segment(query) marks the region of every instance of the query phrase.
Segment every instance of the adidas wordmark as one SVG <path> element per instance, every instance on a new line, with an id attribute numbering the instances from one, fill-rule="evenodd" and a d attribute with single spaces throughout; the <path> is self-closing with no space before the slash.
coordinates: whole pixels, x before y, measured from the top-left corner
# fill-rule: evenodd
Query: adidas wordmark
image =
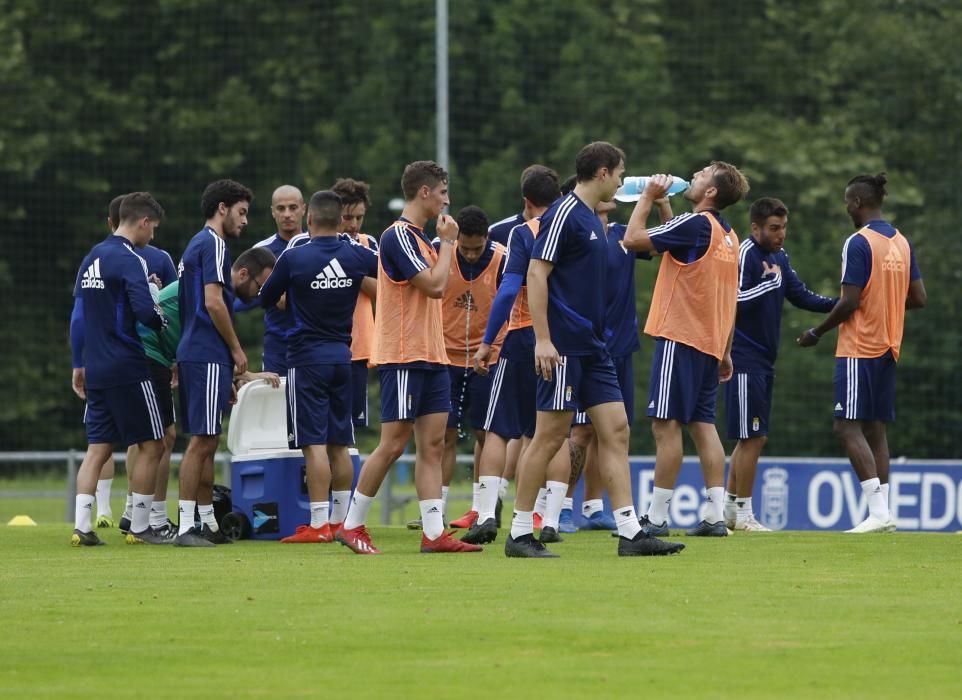
<path id="1" fill-rule="evenodd" d="M 315 280 L 311 284 L 312 289 L 324 290 L 328 289 L 347 288 L 353 286 L 353 280 L 348 278 L 342 267 L 335 258 L 317 275 Z"/>

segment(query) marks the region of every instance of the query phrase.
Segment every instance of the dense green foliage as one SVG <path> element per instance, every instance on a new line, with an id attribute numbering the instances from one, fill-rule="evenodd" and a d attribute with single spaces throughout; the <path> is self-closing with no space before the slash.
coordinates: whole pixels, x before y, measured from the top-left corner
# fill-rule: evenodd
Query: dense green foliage
<path id="1" fill-rule="evenodd" d="M 542 162 L 569 174 L 577 148 L 594 138 L 614 141 L 627 152 L 629 174 L 665 170 L 685 175 L 714 157 L 740 164 L 753 183 L 750 196 L 779 195 L 792 209 L 788 248 L 801 277 L 823 294 L 837 288 L 840 246 L 852 228 L 841 201 L 845 183 L 854 174 L 887 170 L 890 175 L 889 215 L 914 243 L 929 293 L 929 306 L 909 319 L 900 376 L 899 421 L 890 438 L 894 455 L 958 457 L 953 438 L 962 428 L 962 404 L 955 386 L 961 314 L 955 288 L 962 264 L 953 236 L 960 181 L 957 156 L 962 125 L 962 55 L 953 48 L 962 30 L 962 6 L 943 0 L 902 0 L 708 3 L 694 0 L 609 0 L 587 3 L 450 0 L 452 205 L 480 204 L 497 220 L 519 209 L 518 176 L 525 164 Z M 375 234 L 391 221 L 386 202 L 397 195 L 402 165 L 434 154 L 434 14 L 431 0 L 357 0 L 316 3 L 219 3 L 212 0 L 155 0 L 151 2 L 11 0 L 0 17 L 0 230 L 0 291 L 5 298 L 0 435 L 1 448 L 55 448 L 83 444 L 79 403 L 70 392 L 67 326 L 74 275 L 82 255 L 104 231 L 105 206 L 114 193 L 150 189 L 168 210 L 156 242 L 177 256 L 201 223 L 198 198 L 206 182 L 226 175 L 250 185 L 256 192 L 252 222 L 233 254 L 272 232 L 268 197 L 275 186 L 288 181 L 311 191 L 345 175 L 369 180 L 376 201 L 366 225 Z M 814 321 L 809 313 L 786 312 L 770 453 L 837 454 L 830 426 L 833 337 L 812 352 L 793 347 L 793 339 Z M 655 266 L 639 266 L 638 309 L 644 319 Z M 240 321 L 243 338 L 256 359 L 258 318 L 251 314 Z M 647 390 L 648 343 L 635 364 L 640 407 Z M 637 421 L 631 450 L 649 453 L 653 447 L 643 418 Z M 729 211 L 738 232 L 747 233 L 747 203 Z"/>

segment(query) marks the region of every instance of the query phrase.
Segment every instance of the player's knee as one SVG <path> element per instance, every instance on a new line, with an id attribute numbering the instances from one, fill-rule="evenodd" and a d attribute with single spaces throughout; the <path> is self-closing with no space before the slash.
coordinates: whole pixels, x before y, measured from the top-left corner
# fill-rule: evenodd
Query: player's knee
<path id="1" fill-rule="evenodd" d="M 837 437 L 844 443 L 854 438 L 856 434 L 861 432 L 861 428 L 856 421 L 844 419 L 835 419 L 833 423 L 833 430 Z"/>
<path id="2" fill-rule="evenodd" d="M 666 442 L 670 440 L 677 440 L 680 435 L 680 428 L 676 422 L 658 419 L 653 419 L 651 428 L 653 436 L 656 442 Z"/>

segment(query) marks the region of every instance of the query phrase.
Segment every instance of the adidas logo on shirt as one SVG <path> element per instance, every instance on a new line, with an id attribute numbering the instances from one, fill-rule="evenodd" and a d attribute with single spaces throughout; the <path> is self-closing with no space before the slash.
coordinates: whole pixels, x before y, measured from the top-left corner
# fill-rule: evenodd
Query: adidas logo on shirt
<path id="1" fill-rule="evenodd" d="M 594 240 L 598 240 L 596 233 L 592 232 L 590 236 L 589 240 L 594 241 Z"/>
<path id="2" fill-rule="evenodd" d="M 335 257 L 320 273 L 316 274 L 316 278 L 311 284 L 312 289 L 322 290 L 343 288 L 347 288 L 353 286 L 353 280 L 348 278 L 345 272 Z"/>
<path id="3" fill-rule="evenodd" d="M 471 311 L 477 311 L 477 306 L 474 301 L 473 296 L 469 289 L 454 301 L 454 307 L 465 309 Z"/>
<path id="4" fill-rule="evenodd" d="M 81 284 L 81 289 L 105 289 L 105 283 L 101 277 L 100 264 L 100 259 L 98 258 L 91 263 L 83 274 Z"/>
<path id="5" fill-rule="evenodd" d="M 836 403 L 835 407 L 834 408 L 835 411 L 842 411 L 843 409 L 841 403 Z"/>
<path id="6" fill-rule="evenodd" d="M 884 271 L 893 272 L 905 272 L 905 263 L 896 249 L 892 248 L 886 254 L 883 259 L 882 268 Z"/>

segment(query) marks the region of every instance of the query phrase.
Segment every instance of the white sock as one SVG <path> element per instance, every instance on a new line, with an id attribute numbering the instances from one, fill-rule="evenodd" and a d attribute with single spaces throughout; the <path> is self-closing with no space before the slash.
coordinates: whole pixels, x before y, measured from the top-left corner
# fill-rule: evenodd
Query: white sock
<path id="1" fill-rule="evenodd" d="M 365 495 L 355 489 L 350 505 L 343 527 L 346 529 L 353 529 L 366 524 L 366 519 L 371 506 L 374 501 L 374 497 Z"/>
<path id="2" fill-rule="evenodd" d="M 347 490 L 345 491 L 332 491 L 332 495 L 331 508 L 329 518 L 329 522 L 334 523 L 341 523 L 345 520 L 351 500 L 351 492 Z"/>
<path id="3" fill-rule="evenodd" d="M 479 512 L 479 482 L 474 482 L 472 485 L 472 502 L 471 511 L 475 512 Z"/>
<path id="4" fill-rule="evenodd" d="M 515 540 L 525 535 L 533 535 L 533 511 L 518 511 L 516 510 L 513 517 L 510 537 Z"/>
<path id="5" fill-rule="evenodd" d="M 501 478 L 494 476 L 480 476 L 478 486 L 478 523 L 495 518 L 495 514 L 500 486 Z"/>
<path id="6" fill-rule="evenodd" d="M 509 482 L 506 478 L 501 478 L 498 491 L 498 496 L 502 501 L 506 498 L 509 486 Z"/>
<path id="7" fill-rule="evenodd" d="M 573 510 L 573 498 L 565 497 L 562 506 L 562 510 L 566 510 L 571 511 Z"/>
<path id="8" fill-rule="evenodd" d="M 422 519 L 422 531 L 427 539 L 434 540 L 441 536 L 444 531 L 444 524 L 442 512 L 443 506 L 443 499 L 427 499 L 419 501 L 419 506 Z"/>
<path id="9" fill-rule="evenodd" d="M 196 505 L 196 501 L 192 500 L 179 500 L 179 504 L 178 508 L 179 518 L 178 534 L 184 534 L 194 527 L 194 513 Z"/>
<path id="10" fill-rule="evenodd" d="M 557 529 L 559 526 L 560 514 L 565 496 L 568 486 L 566 482 L 548 481 L 546 485 L 546 506 L 543 515 L 543 520 L 542 527 L 551 527 Z"/>
<path id="11" fill-rule="evenodd" d="M 735 502 L 736 506 L 736 522 L 740 523 L 748 521 L 751 517 L 753 512 L 752 499 L 751 497 L 744 497 L 742 498 L 737 498 Z"/>
<path id="12" fill-rule="evenodd" d="M 123 517 L 129 520 L 132 516 L 132 496 L 129 491 L 126 497 L 125 508 L 123 515 Z"/>
<path id="13" fill-rule="evenodd" d="M 885 502 L 887 507 L 891 508 L 889 498 L 889 483 L 879 484 L 882 492 L 883 498 Z M 98 510 L 99 513 L 99 507 Z"/>
<path id="14" fill-rule="evenodd" d="M 202 525 L 206 524 L 212 532 L 219 532 L 219 527 L 216 521 L 213 504 L 207 504 L 205 505 L 198 505 L 198 513 L 199 513 Z"/>
<path id="15" fill-rule="evenodd" d="M 149 519 L 152 501 L 153 501 L 153 494 L 148 495 L 144 494 L 133 493 L 132 496 L 133 505 L 130 531 L 136 533 L 143 533 L 149 526 Z"/>
<path id="16" fill-rule="evenodd" d="M 673 489 L 665 489 L 657 487 L 653 487 L 652 496 L 647 515 L 650 522 L 654 525 L 660 525 L 667 522 L 669 508 L 673 493 Z"/>
<path id="17" fill-rule="evenodd" d="M 736 494 L 727 491 L 727 488 L 725 491 L 725 503 L 733 503 L 737 498 Z"/>
<path id="18" fill-rule="evenodd" d="M 603 499 L 591 499 L 583 502 L 582 509 L 582 513 L 585 518 L 589 518 L 596 513 L 603 511 Z"/>
<path id="19" fill-rule="evenodd" d="M 629 539 L 633 539 L 641 529 L 635 509 L 633 505 L 628 507 L 613 509 L 614 515 L 618 530 L 619 536 Z"/>
<path id="20" fill-rule="evenodd" d="M 110 500 L 111 489 L 113 478 L 98 480 L 96 490 L 96 498 L 97 512 L 98 516 L 103 516 L 112 517 L 112 512 Z"/>
<path id="21" fill-rule="evenodd" d="M 329 522 L 329 501 L 321 502 L 310 502 L 310 512 L 311 516 L 310 527 L 315 529 L 319 529 Z"/>
<path id="22" fill-rule="evenodd" d="M 160 528 L 166 526 L 168 517 L 166 507 L 166 501 L 160 501 L 154 500 L 151 505 L 149 520 L 150 526 L 153 528 Z"/>
<path id="23" fill-rule="evenodd" d="M 887 503 L 883 497 L 880 482 L 878 478 L 873 478 L 861 482 L 863 492 L 868 502 L 869 514 L 883 521 L 887 521 L 890 517 Z"/>
<path id="24" fill-rule="evenodd" d="M 724 487 L 709 487 L 707 490 L 706 515 L 705 520 L 710 524 L 714 524 L 723 520 Z"/>
<path id="25" fill-rule="evenodd" d="M 91 526 L 93 507 L 95 496 L 86 494 L 77 494 L 75 500 L 75 528 L 81 532 L 86 533 L 91 532 L 92 528 Z"/>
<path id="26" fill-rule="evenodd" d="M 546 498 L 547 488 L 541 488 L 538 493 L 533 512 L 543 516 L 545 511 L 546 505 Z"/>
<path id="27" fill-rule="evenodd" d="M 443 529 L 443 523 L 447 521 L 447 506 L 448 496 L 450 488 L 449 486 L 441 486 L 441 505 L 442 527 Z"/>

